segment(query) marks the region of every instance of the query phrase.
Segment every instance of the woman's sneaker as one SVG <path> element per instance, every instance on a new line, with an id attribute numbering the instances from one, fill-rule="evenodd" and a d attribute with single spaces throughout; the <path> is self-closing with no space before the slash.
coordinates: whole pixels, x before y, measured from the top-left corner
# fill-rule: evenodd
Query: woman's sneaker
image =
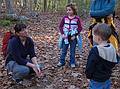
<path id="1" fill-rule="evenodd" d="M 23 79 L 16 79 L 15 82 L 20 85 L 24 84 L 23 83 Z"/>
<path id="2" fill-rule="evenodd" d="M 23 79 L 16 79 L 12 78 L 13 82 L 14 80 L 16 84 L 21 85 L 23 84 Z"/>

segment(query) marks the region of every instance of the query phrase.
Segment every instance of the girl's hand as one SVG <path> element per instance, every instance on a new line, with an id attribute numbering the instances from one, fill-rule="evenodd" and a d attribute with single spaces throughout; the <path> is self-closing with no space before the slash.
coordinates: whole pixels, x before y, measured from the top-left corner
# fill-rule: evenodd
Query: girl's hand
<path id="1" fill-rule="evenodd" d="M 88 82 L 90 82 L 90 79 L 87 79 Z"/>
<path id="2" fill-rule="evenodd" d="M 63 34 L 62 33 L 62 38 L 66 38 L 67 37 Z"/>
<path id="3" fill-rule="evenodd" d="M 71 40 L 74 40 L 75 38 L 75 36 L 73 36 L 72 35 Z"/>

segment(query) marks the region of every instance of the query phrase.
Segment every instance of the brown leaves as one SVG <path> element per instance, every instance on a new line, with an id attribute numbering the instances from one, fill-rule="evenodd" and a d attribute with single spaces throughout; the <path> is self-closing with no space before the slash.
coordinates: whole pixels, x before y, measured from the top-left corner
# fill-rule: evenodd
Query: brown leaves
<path id="1" fill-rule="evenodd" d="M 43 74 L 44 72 L 44 77 L 42 77 L 39 79 L 35 76 L 30 80 L 27 81 L 25 80 L 27 86 L 22 88 L 25 89 L 60 89 L 85 89 L 88 87 L 88 83 L 84 73 L 88 54 L 89 50 L 87 35 L 87 32 L 85 28 L 88 28 L 89 24 L 89 22 L 88 21 L 84 21 L 85 24 L 83 32 L 81 33 L 83 38 L 83 49 L 80 56 L 80 53 L 77 49 L 76 52 L 76 63 L 78 64 L 77 68 L 73 69 L 72 70 L 69 66 L 69 51 L 66 59 L 66 63 L 65 67 L 61 68 L 57 68 L 56 66 L 59 60 L 60 54 L 60 50 L 58 47 L 59 30 L 58 27 L 60 20 L 61 17 L 62 19 L 62 16 L 56 15 L 52 15 L 48 14 L 44 15 L 41 14 L 37 19 L 31 19 L 31 22 L 29 22 L 28 26 L 30 38 L 31 36 L 35 43 L 35 49 L 39 63 L 44 63 L 45 69 L 44 67 Z M 20 89 L 19 86 L 14 85 L 10 86 L 12 82 L 6 75 L 6 74 L 3 68 L 4 61 L 1 55 L 0 57 L 0 88 L 3 89 Z M 114 73 L 112 78 L 113 82 L 113 86 L 112 84 L 113 89 L 117 89 L 120 88 L 120 83 L 119 85 L 120 79 L 120 65 L 117 65 L 115 69 L 114 68 Z M 1 43 L 3 35 L 5 31 L 6 30 L 0 30 L 0 43 Z M 118 27 L 119 23 L 117 26 Z"/>

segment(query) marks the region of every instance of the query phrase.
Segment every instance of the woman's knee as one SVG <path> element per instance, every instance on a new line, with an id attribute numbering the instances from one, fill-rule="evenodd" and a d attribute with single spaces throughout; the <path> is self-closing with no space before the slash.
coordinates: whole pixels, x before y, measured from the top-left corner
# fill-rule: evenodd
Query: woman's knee
<path id="1" fill-rule="evenodd" d="M 18 68 L 15 68 L 13 72 L 18 74 L 21 75 L 25 76 L 29 74 L 30 72 L 30 71 L 29 67 L 25 66 L 22 66 Z"/>

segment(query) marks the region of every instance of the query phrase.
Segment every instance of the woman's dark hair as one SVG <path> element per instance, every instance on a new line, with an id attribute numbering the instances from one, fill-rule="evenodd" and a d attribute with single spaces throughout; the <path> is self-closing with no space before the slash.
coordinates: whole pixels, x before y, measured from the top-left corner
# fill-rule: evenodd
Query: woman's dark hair
<path id="1" fill-rule="evenodd" d="M 27 26 L 25 24 L 21 23 L 17 24 L 16 24 L 14 28 L 15 32 L 16 34 L 16 32 L 20 32 L 20 31 L 25 29 Z"/>
<path id="2" fill-rule="evenodd" d="M 73 14 L 76 15 L 77 15 L 77 12 L 76 5 L 72 3 L 69 4 L 65 7 L 69 7 L 73 10 Z"/>
<path id="3" fill-rule="evenodd" d="M 111 35 L 112 34 L 112 30 L 111 30 L 110 26 L 104 23 L 97 25 L 93 28 L 94 34 L 95 35 L 96 35 L 100 36 L 103 41 L 107 41 Z"/>

